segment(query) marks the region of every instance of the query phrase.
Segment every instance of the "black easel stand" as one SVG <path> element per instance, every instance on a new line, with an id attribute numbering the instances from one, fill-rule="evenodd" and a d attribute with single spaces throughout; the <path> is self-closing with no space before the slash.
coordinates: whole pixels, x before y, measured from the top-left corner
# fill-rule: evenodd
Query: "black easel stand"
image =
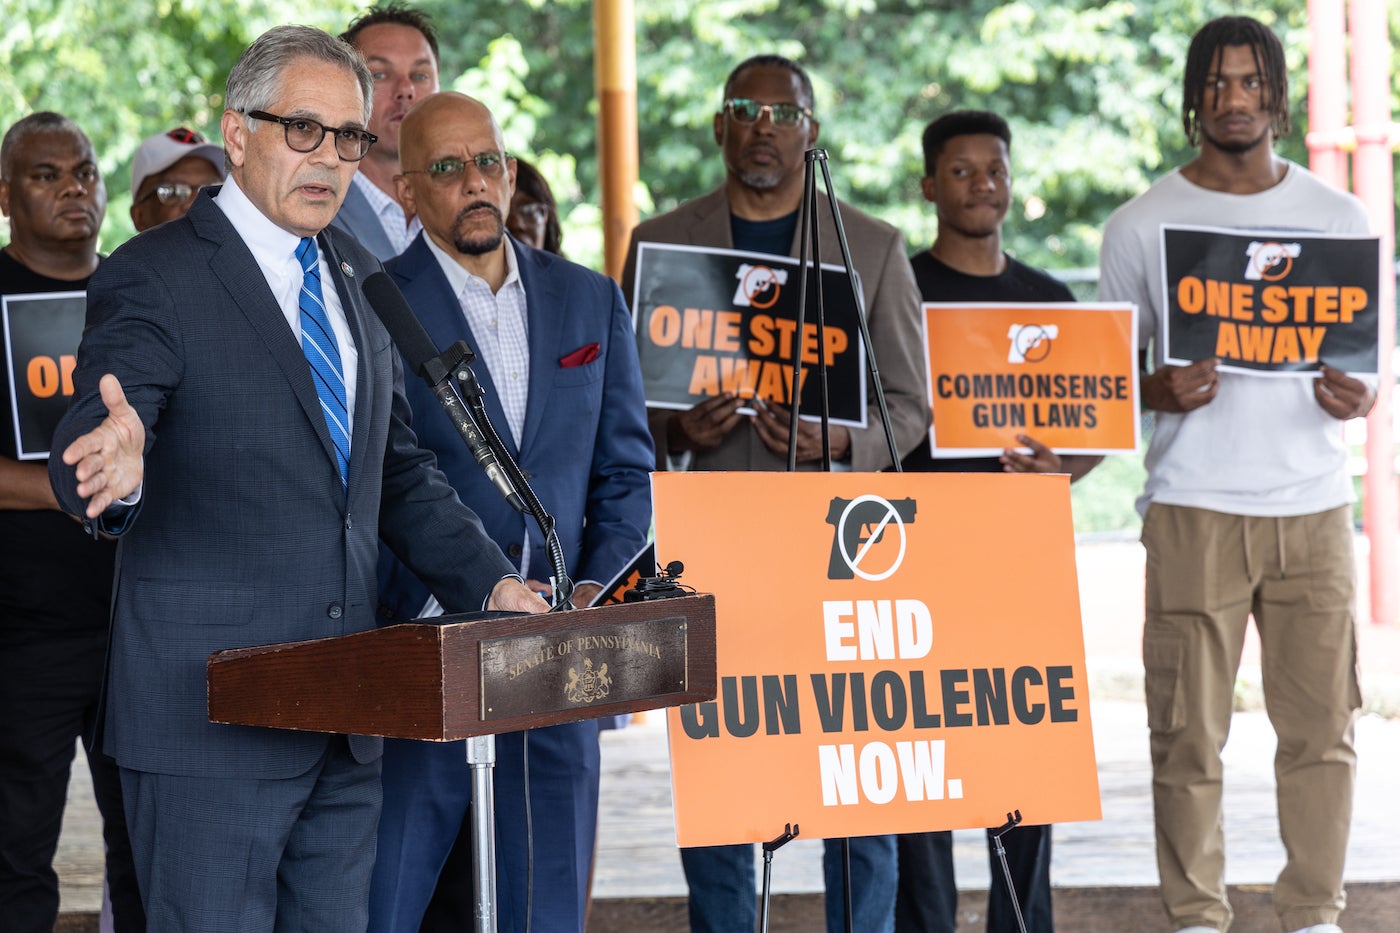
<path id="1" fill-rule="evenodd" d="M 902 472 L 899 453 L 894 438 L 868 326 L 867 316 L 827 165 L 828 158 L 826 150 L 813 148 L 805 152 L 804 192 L 799 257 L 801 271 L 796 335 L 799 349 L 804 343 L 809 278 L 815 283 L 816 347 L 825 347 L 823 290 L 820 269 L 820 227 L 814 163 L 820 163 L 826 193 L 847 277 L 851 287 L 870 377 L 886 438 L 894 471 Z M 796 471 L 796 451 L 803 384 L 800 348 L 791 378 L 788 471 Z M 824 353 L 817 352 L 817 381 L 819 389 L 823 471 L 831 472 L 828 380 Z M 841 840 L 842 872 L 846 933 L 853 933 L 849 837 Z M 766 931 L 767 867 L 765 863 L 764 927 Z M 768 846 L 765 842 L 765 862 L 769 858 Z"/>
<path id="2" fill-rule="evenodd" d="M 989 831 L 994 844 L 994 851 L 1000 861 L 1009 896 L 1020 933 L 1027 933 L 1017 893 L 1015 890 L 1004 846 L 1001 839 L 1004 834 L 1012 830 L 1021 823 L 1022 817 L 1019 808 L 1013 812 L 1007 812 L 1007 822 L 998 828 Z"/>
<path id="3" fill-rule="evenodd" d="M 800 831 L 799 826 L 792 824 L 785 824 L 785 831 L 774 839 L 762 843 L 763 855 L 763 868 L 762 893 L 760 905 L 759 926 L 760 933 L 768 933 L 768 918 L 771 890 L 771 871 L 772 853 L 799 835 Z"/>
<path id="4" fill-rule="evenodd" d="M 804 193 L 799 258 L 801 265 L 797 330 L 798 347 L 802 347 L 806 321 L 808 280 L 815 282 L 815 314 L 817 347 L 825 347 L 823 290 L 820 269 L 820 224 L 813 163 L 820 163 L 826 193 L 844 266 L 851 289 L 872 386 L 884 429 L 894 471 L 902 472 L 899 453 L 893 434 L 882 384 L 874 355 L 863 296 L 860 290 L 827 164 L 827 152 L 822 149 L 812 149 L 805 152 Z M 817 362 L 824 471 L 830 472 L 829 413 L 828 380 L 824 353 L 817 352 Z M 799 349 L 792 377 L 788 469 L 796 471 L 796 441 L 802 396 L 801 353 Z"/>

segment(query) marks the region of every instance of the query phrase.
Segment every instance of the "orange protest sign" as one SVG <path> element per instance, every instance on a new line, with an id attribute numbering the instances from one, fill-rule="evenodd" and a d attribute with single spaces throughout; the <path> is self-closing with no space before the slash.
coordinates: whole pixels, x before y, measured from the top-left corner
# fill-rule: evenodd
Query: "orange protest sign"
<path id="1" fill-rule="evenodd" d="M 1130 304 L 1052 304 L 928 303 L 924 306 L 924 338 L 933 420 L 930 436 L 933 457 L 958 457 L 1000 453 L 1003 449 L 1021 446 L 1016 435 L 1026 434 L 1062 453 L 1103 454 L 1137 449 L 1139 420 L 1136 317 Z"/>
<path id="2" fill-rule="evenodd" d="M 1017 808 L 1029 824 L 1101 817 L 1085 675 L 1067 477 L 1042 475 L 803 473 L 653 474 L 657 554 L 685 563 L 685 582 L 716 596 L 719 693 L 717 700 L 667 711 L 678 844 L 692 846 L 772 839 L 791 821 L 809 838 L 995 826 Z"/>

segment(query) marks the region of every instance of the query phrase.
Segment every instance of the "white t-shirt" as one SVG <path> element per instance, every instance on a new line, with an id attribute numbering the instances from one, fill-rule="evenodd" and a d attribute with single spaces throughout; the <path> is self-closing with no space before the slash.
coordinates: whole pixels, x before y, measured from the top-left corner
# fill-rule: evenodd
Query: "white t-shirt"
<path id="1" fill-rule="evenodd" d="M 1343 422 L 1330 416 L 1317 404 L 1311 379 L 1254 376 L 1221 372 L 1217 396 L 1208 404 L 1186 414 L 1157 412 L 1155 431 L 1146 457 L 1147 483 L 1137 506 L 1142 514 L 1152 501 L 1240 515 L 1285 517 L 1324 511 L 1354 501 L 1343 438 Z M 1100 262 L 1099 300 L 1136 302 L 1141 348 L 1153 343 L 1156 366 L 1163 362 L 1157 335 L 1162 315 L 1163 284 L 1160 227 L 1168 223 L 1243 229 L 1281 229 L 1309 233 L 1368 234 L 1366 211 L 1354 196 L 1332 188 L 1302 167 L 1290 162 L 1284 180 L 1266 191 L 1245 196 L 1204 189 L 1174 171 L 1113 213 L 1105 229 Z"/>

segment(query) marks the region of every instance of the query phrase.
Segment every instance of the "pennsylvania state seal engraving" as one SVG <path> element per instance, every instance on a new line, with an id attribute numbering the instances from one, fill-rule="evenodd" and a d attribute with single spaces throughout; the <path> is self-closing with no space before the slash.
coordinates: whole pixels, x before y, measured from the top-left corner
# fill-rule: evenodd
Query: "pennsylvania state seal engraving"
<path id="1" fill-rule="evenodd" d="M 592 659 L 586 657 L 583 662 L 583 670 L 581 675 L 576 667 L 569 667 L 569 678 L 565 688 L 566 697 L 572 703 L 590 704 L 607 696 L 612 684 L 612 679 L 608 674 L 608 666 L 605 662 L 594 672 Z"/>

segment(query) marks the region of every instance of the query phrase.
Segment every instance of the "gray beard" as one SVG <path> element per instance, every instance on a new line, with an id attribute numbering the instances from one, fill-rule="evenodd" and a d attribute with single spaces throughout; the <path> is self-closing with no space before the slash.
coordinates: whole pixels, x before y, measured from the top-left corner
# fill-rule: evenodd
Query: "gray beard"
<path id="1" fill-rule="evenodd" d="M 501 245 L 505 230 L 503 219 L 499 211 L 494 205 L 486 204 L 492 211 L 496 219 L 496 230 L 472 237 L 456 232 L 468 212 L 483 206 L 483 202 L 476 202 L 464 208 L 459 214 L 454 225 L 453 245 L 463 255 L 477 256 L 493 252 Z"/>
<path id="2" fill-rule="evenodd" d="M 504 236 L 503 229 L 498 229 L 495 233 L 481 235 L 473 239 L 458 235 L 454 237 L 454 245 L 458 252 L 464 255 L 483 255 L 493 252 L 500 246 Z"/>
<path id="3" fill-rule="evenodd" d="M 763 170 L 755 169 L 739 173 L 738 177 L 741 183 L 746 187 L 754 190 L 767 191 L 778 187 L 783 177 L 782 171 L 777 168 Z"/>

